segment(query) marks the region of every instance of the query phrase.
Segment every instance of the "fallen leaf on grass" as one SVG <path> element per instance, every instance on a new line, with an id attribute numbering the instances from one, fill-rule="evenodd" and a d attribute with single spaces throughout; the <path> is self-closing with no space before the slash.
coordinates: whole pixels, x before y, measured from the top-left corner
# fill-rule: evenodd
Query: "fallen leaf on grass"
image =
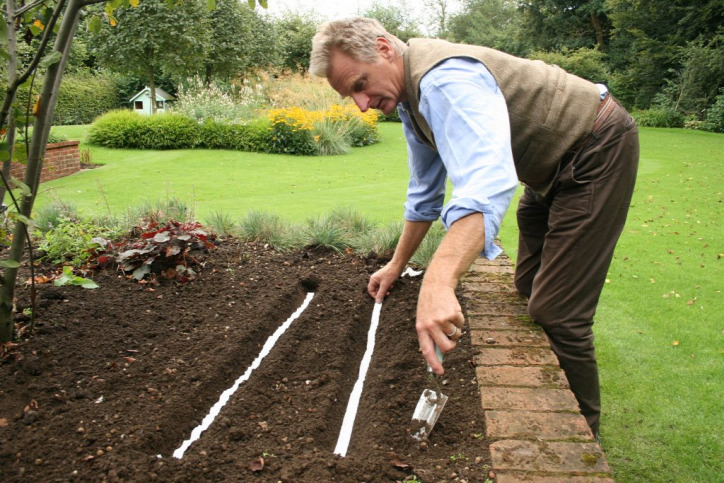
<path id="1" fill-rule="evenodd" d="M 248 469 L 253 472 L 259 472 L 263 470 L 264 466 L 264 459 L 260 457 L 253 461 L 249 464 Z"/>
<path id="2" fill-rule="evenodd" d="M 678 340 L 674 340 L 672 343 L 673 346 L 676 347 L 679 345 L 679 341 Z"/>

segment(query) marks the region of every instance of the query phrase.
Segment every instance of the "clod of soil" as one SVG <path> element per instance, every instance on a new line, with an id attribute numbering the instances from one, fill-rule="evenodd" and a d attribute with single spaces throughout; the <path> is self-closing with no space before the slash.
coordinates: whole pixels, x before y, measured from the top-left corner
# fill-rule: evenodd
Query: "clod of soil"
<path id="1" fill-rule="evenodd" d="M 419 279 L 401 278 L 383 305 L 373 356 L 346 458 L 333 454 L 350 392 L 356 382 L 374 303 L 365 290 L 369 275 L 381 266 L 381 260 L 308 250 L 282 254 L 259 246 L 226 241 L 206 254 L 197 280 L 183 284 L 168 282 L 140 284 L 115 271 L 92 273 L 99 290 L 38 285 L 36 332 L 0 362 L 0 473 L 3 481 L 201 481 L 368 482 L 412 480 L 414 475 L 421 481 L 486 481 L 490 467 L 469 336 L 462 337 L 457 349 L 446 356 L 444 391 L 450 398 L 428 442 L 419 443 L 409 435 L 412 413 L 423 389 L 432 387 L 419 351 L 414 324 Z M 178 459 L 171 456 L 217 401 L 258 355 L 266 339 L 298 308 L 308 291 L 316 292 L 308 308 L 288 329 L 249 380 L 242 384 L 207 431 Z M 29 289 L 24 285 L 17 290 L 19 314 L 29 303 Z"/>

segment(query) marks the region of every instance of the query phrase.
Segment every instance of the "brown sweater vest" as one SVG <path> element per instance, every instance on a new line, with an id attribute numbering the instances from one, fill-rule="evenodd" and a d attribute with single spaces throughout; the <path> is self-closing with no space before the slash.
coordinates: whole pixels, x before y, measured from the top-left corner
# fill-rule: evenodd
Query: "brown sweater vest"
<path id="1" fill-rule="evenodd" d="M 468 57 L 482 62 L 494 77 L 506 101 L 511 128 L 513 158 L 519 180 L 540 194 L 548 192 L 558 171 L 561 157 L 591 132 L 600 102 L 600 91 L 595 84 L 566 72 L 558 67 L 535 61 L 519 58 L 485 47 L 452 43 L 436 39 L 410 39 L 404 58 L 406 88 L 412 122 L 417 135 L 422 142 L 435 149 L 434 134 L 419 111 L 420 82 L 426 73 L 446 59 L 456 57 Z"/>

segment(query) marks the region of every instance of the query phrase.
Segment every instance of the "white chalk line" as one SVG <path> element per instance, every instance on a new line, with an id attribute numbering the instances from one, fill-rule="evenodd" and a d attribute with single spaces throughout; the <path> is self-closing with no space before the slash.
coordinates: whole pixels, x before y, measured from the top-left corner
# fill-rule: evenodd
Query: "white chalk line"
<path id="1" fill-rule="evenodd" d="M 363 388 L 364 383 L 374 350 L 375 342 L 375 336 L 379 321 L 382 303 L 375 303 L 372 315 L 371 324 L 368 332 L 367 347 L 360 365 L 358 380 L 356 382 L 350 396 L 338 439 L 334 452 L 336 454 L 345 457 L 347 452 Z"/>
<path id="2" fill-rule="evenodd" d="M 314 296 L 315 293 L 309 292 L 301 306 L 268 338 L 259 354 L 249 367 L 244 374 L 239 377 L 231 387 L 222 393 L 219 399 L 211 408 L 209 412 L 200 424 L 192 430 L 190 438 L 184 441 L 182 445 L 174 451 L 173 456 L 176 458 L 181 459 L 191 444 L 200 438 L 202 432 L 209 428 L 222 408 L 243 382 L 247 381 L 254 369 L 258 368 L 262 360 L 272 349 L 281 335 L 286 331 L 293 321 L 297 319 L 307 307 Z"/>

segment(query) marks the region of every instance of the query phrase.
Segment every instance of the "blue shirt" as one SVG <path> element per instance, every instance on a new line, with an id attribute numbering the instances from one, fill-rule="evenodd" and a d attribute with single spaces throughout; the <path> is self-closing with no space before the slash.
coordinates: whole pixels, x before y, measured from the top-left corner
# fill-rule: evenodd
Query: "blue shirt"
<path id="1" fill-rule="evenodd" d="M 513 160 L 507 106 L 494 78 L 482 63 L 466 58 L 453 58 L 445 61 L 428 72 L 421 80 L 419 110 L 434 134 L 437 151 L 419 141 L 414 131 L 404 103 L 397 106 L 407 143 L 410 176 L 405 207 L 405 219 L 411 221 L 433 221 L 440 217 L 447 230 L 458 219 L 477 212 L 484 214 L 485 243 L 482 255 L 492 260 L 503 251 L 493 243 L 518 184 Z M 451 199 L 443 206 L 448 176 L 453 187 Z"/>

